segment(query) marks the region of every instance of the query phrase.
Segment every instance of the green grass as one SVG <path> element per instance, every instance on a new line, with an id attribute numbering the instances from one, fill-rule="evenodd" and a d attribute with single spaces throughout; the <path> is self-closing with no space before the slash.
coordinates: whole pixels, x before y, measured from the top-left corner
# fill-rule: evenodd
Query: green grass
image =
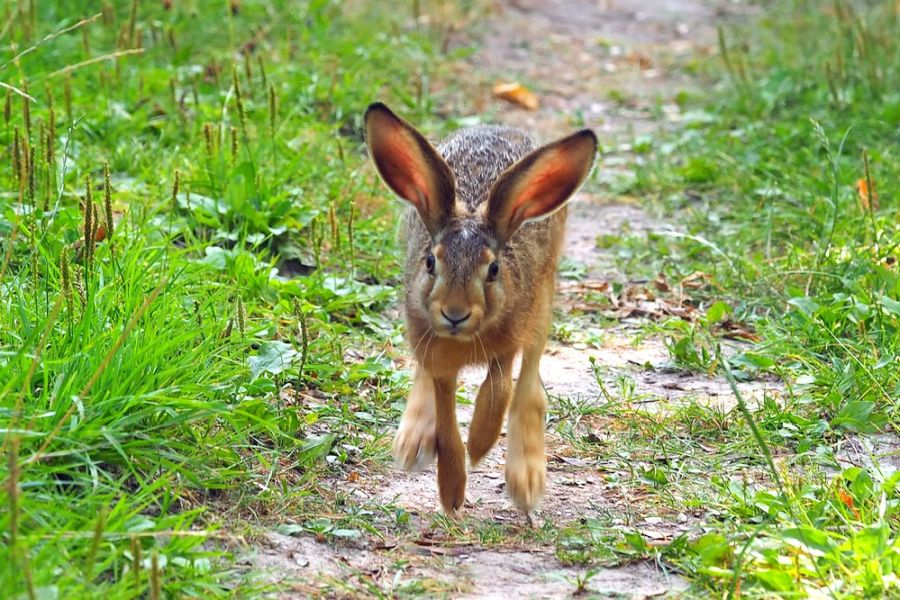
<path id="1" fill-rule="evenodd" d="M 11 597 L 245 597 L 263 594 L 273 586 L 230 560 L 229 550 L 266 527 L 341 544 L 421 535 L 410 514 L 397 505 L 370 505 L 336 488 L 333 482 L 383 467 L 409 378 L 394 367 L 403 336 L 389 309 L 401 288 L 396 209 L 364 164 L 360 114 L 370 100 L 386 99 L 431 132 L 452 129 L 457 121 L 439 119 L 443 105 L 459 103 L 447 66 L 445 16 L 473 11 L 469 2 L 428 4 L 442 19 L 423 20 L 370 3 L 240 1 L 219 3 L 87 2 L 76 14 L 71 3 L 20 1 L 0 10 L 0 82 L 5 83 L 0 182 L 0 480 L 0 589 Z M 677 134 L 636 139 L 634 177 L 596 173 L 594 186 L 649 200 L 683 229 L 681 235 L 603 235 L 597 244 L 615 250 L 629 279 L 664 277 L 673 291 L 688 277 L 696 285 L 683 287 L 697 318 L 648 324 L 641 336 L 665 336 L 674 365 L 688 374 L 780 379 L 786 391 L 745 410 L 725 411 L 689 401 L 648 412 L 634 378 L 596 368 L 600 399 L 554 398 L 548 426 L 610 489 L 604 514 L 533 529 L 498 521 L 433 519 L 422 525 L 450 544 L 553 547 L 561 561 L 586 569 L 571 585 L 588 587 L 597 567 L 651 559 L 689 579 L 689 596 L 898 596 L 897 480 L 884 465 L 840 466 L 835 457 L 851 437 L 897 429 L 900 388 L 900 239 L 899 228 L 900 46 L 895 2 L 766 2 L 758 15 L 723 30 L 718 58 L 692 65 L 711 93 L 677 95 L 691 117 Z M 402 578 L 392 590 L 356 570 L 332 589 L 359 596 L 451 594 L 455 585 L 432 576 Z M 568 316 L 555 324 L 554 338 L 600 348 L 611 321 L 599 315 Z M 699 519 L 689 532 L 663 544 L 641 536 L 639 522 L 649 513 L 671 519 L 684 512 Z M 735 322 L 753 329 L 760 340 L 723 359 L 720 339 Z M 87 203 L 105 238 L 91 245 L 85 229 Z M 583 278 L 587 267 L 570 261 L 561 268 L 565 278 Z M 877 189 L 877 207 L 857 190 L 861 179 Z M 398 577 L 409 557 L 397 554 Z"/>
<path id="2" fill-rule="evenodd" d="M 408 27 L 412 17 L 360 3 L 260 1 L 189 3 L 121 1 L 83 3 L 22 1 L 0 8 L 0 80 L 5 84 L 0 209 L 0 428 L 3 432 L 0 589 L 5 597 L 110 597 L 242 596 L 263 590 L 213 550 L 234 538 L 234 519 L 318 503 L 317 481 L 329 468 L 384 458 L 386 426 L 396 420 L 407 377 L 395 372 L 386 353 L 399 339 L 394 323 L 380 316 L 399 286 L 394 208 L 374 196 L 375 180 L 362 169 L 360 114 L 370 100 L 387 98 L 423 120 L 440 96 L 427 88 L 440 63 L 440 32 Z M 90 245 L 96 225 L 86 227 L 86 204 L 106 237 Z"/>
<path id="3" fill-rule="evenodd" d="M 815 593 L 841 597 L 897 595 L 900 564 L 896 483 L 900 476 L 875 463 L 843 469 L 835 461 L 836 450 L 851 436 L 897 430 L 900 392 L 900 239 L 896 190 L 900 181 L 900 95 L 900 48 L 895 33 L 900 19 L 896 2 L 820 2 L 792 1 L 764 3 L 758 16 L 720 31 L 719 63 L 703 72 L 718 91 L 693 101 L 690 124 L 673 138 L 656 141 L 625 191 L 654 199 L 670 218 L 683 224 L 684 234 L 626 238 L 621 252 L 624 268 L 653 278 L 661 272 L 671 284 L 699 271 L 710 276 L 709 285 L 687 292 L 702 316 L 695 324 L 667 323 L 672 361 L 686 370 L 713 372 L 728 366 L 738 379 L 773 375 L 787 386 L 782 406 L 762 407 L 752 418 L 760 424 L 758 441 L 743 427 L 742 443 L 756 454 L 761 467 L 764 445 L 777 457 L 769 476 L 748 485 L 744 468 L 700 478 L 721 490 L 715 534 L 672 543 L 661 553 L 688 575 L 697 593 L 804 596 Z M 761 340 L 723 364 L 717 353 L 720 333 L 709 325 L 722 320 L 725 306 L 729 318 L 752 326 Z M 877 191 L 877 202 L 859 189 L 861 180 Z"/>

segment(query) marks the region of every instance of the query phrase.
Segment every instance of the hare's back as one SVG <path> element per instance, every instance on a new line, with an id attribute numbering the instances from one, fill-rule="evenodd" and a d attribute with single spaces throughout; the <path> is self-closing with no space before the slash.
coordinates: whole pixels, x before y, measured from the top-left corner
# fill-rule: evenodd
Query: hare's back
<path id="1" fill-rule="evenodd" d="M 457 198 L 471 210 L 487 200 L 488 193 L 492 185 L 502 172 L 537 147 L 536 141 L 523 131 L 511 127 L 486 125 L 466 128 L 454 132 L 439 145 L 437 149 L 449 165 L 455 176 L 457 189 Z"/>

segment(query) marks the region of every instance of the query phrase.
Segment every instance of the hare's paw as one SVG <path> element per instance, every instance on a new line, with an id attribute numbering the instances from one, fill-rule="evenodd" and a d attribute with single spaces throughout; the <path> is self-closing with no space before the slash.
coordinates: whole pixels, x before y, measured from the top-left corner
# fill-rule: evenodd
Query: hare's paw
<path id="1" fill-rule="evenodd" d="M 439 433 L 438 469 L 437 470 L 439 494 L 442 506 L 448 516 L 457 517 L 464 503 L 467 479 L 465 452 L 458 430 L 454 429 Z"/>
<path id="2" fill-rule="evenodd" d="M 436 449 L 436 427 L 434 418 L 427 415 L 418 415 L 412 418 L 404 415 L 394 440 L 393 449 L 393 455 L 398 465 L 408 471 L 418 471 L 426 468 L 434 461 Z"/>
<path id="3" fill-rule="evenodd" d="M 544 454 L 536 451 L 530 452 L 526 449 L 517 451 L 509 451 L 506 468 L 506 483 L 508 495 L 514 504 L 527 515 L 537 508 L 545 492 L 546 466 Z"/>
<path id="4" fill-rule="evenodd" d="M 463 515 L 462 510 L 465 500 L 466 478 L 464 474 L 463 477 L 457 479 L 450 483 L 446 483 L 439 481 L 439 492 L 441 503 L 446 515 L 453 519 L 460 519 Z"/>

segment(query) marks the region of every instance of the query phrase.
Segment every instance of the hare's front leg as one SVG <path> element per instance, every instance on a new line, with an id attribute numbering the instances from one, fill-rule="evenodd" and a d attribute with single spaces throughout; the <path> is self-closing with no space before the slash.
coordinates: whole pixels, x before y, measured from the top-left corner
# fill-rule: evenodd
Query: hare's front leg
<path id="1" fill-rule="evenodd" d="M 424 469 L 434 460 L 436 448 L 436 419 L 434 386 L 431 376 L 421 367 L 417 367 L 411 391 L 393 444 L 393 454 L 398 464 L 407 471 L 416 471 Z"/>
<path id="2" fill-rule="evenodd" d="M 448 377 L 434 378 L 436 417 L 436 446 L 438 458 L 438 486 L 442 506 L 448 515 L 454 516 L 464 503 L 467 476 L 465 462 L 465 449 L 460 435 L 456 417 L 455 397 L 456 389 L 456 376 Z"/>
<path id="3" fill-rule="evenodd" d="M 524 349 L 520 375 L 513 394 L 508 426 L 508 442 L 506 472 L 506 481 L 508 493 L 514 504 L 526 514 L 530 514 L 537 506 L 544 493 L 546 472 L 544 445 L 544 423 L 546 407 L 546 401 L 539 374 L 539 364 L 545 344 L 541 343 Z"/>
<path id="4" fill-rule="evenodd" d="M 494 358 L 490 363 L 488 373 L 479 391 L 476 401 L 474 414 L 472 419 L 467 442 L 470 463 L 475 466 L 493 446 L 499 436 L 512 392 L 512 371 L 513 355 Z"/>

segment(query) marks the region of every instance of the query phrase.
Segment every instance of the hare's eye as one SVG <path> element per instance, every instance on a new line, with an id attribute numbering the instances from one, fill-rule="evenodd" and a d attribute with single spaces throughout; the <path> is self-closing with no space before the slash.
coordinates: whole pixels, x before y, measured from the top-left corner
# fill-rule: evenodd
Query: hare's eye
<path id="1" fill-rule="evenodd" d="M 426 268 L 429 274 L 434 274 L 435 264 L 435 258 L 433 254 L 429 254 L 426 258 Z"/>
<path id="2" fill-rule="evenodd" d="M 499 264 L 495 261 L 489 265 L 488 272 L 488 281 L 490 282 L 495 280 L 499 272 Z"/>

